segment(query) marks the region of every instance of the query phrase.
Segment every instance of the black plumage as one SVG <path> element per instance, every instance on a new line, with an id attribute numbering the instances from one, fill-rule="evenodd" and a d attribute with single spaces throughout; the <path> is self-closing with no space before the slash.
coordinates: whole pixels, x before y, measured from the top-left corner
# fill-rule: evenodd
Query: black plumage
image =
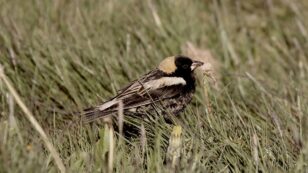
<path id="1" fill-rule="evenodd" d="M 172 115 L 176 116 L 183 111 L 186 106 L 192 99 L 193 94 L 195 91 L 195 82 L 194 71 L 197 67 L 202 65 L 204 63 L 197 61 L 193 61 L 191 58 L 183 56 L 174 56 L 165 59 L 157 68 L 141 77 L 141 78 L 134 81 L 119 91 L 117 95 L 111 99 L 98 106 L 84 110 L 82 114 L 86 122 L 90 122 L 100 118 L 102 118 L 117 114 L 119 102 L 123 102 L 123 110 L 125 115 L 136 115 L 134 116 L 150 115 L 156 113 Z"/>

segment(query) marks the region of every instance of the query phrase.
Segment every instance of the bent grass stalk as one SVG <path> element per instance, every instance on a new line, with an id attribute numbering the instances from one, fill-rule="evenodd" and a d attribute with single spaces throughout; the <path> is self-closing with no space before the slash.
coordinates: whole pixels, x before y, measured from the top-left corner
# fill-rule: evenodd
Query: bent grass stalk
<path id="1" fill-rule="evenodd" d="M 32 114 L 21 99 L 17 92 L 9 80 L 6 76 L 4 72 L 3 66 L 0 63 L 0 77 L 6 86 L 10 93 L 12 95 L 16 102 L 25 114 L 27 119 L 29 120 L 33 127 L 39 134 L 44 142 L 51 155 L 54 159 L 56 165 L 61 173 L 65 173 L 66 171 L 64 170 L 66 170 L 61 158 L 60 158 L 59 154 L 47 136 L 43 129 L 38 122 L 34 117 Z"/>

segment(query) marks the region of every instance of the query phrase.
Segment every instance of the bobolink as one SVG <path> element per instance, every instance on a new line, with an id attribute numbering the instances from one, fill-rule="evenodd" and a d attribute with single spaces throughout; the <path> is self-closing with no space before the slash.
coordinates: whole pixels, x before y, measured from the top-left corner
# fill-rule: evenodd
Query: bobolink
<path id="1" fill-rule="evenodd" d="M 99 118 L 103 118 L 117 113 L 120 101 L 122 104 L 122 108 L 125 115 L 141 116 L 155 113 L 178 115 L 192 99 L 193 94 L 195 91 L 195 83 L 194 70 L 203 64 L 203 62 L 193 60 L 188 57 L 179 55 L 166 58 L 160 63 L 158 67 L 140 78 L 134 81 L 119 91 L 117 95 L 111 99 L 98 106 L 84 110 L 83 114 L 86 122 L 90 122 Z"/>

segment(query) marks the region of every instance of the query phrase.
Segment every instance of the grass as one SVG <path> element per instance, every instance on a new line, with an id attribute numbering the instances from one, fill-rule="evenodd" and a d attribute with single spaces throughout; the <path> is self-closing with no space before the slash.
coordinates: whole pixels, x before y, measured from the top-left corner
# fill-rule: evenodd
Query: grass
<path id="1" fill-rule="evenodd" d="M 108 133 L 102 124 L 84 125 L 63 117 L 63 112 L 72 112 L 101 102 L 115 94 L 119 88 L 155 67 L 165 57 L 182 53 L 181 47 L 188 41 L 203 49 L 211 51 L 214 57 L 220 63 L 219 80 L 219 88 L 215 89 L 207 80 L 199 79 L 197 92 L 193 102 L 179 118 L 184 125 L 182 135 L 182 155 L 178 169 L 183 172 L 307 172 L 308 168 L 308 108 L 308 49 L 307 12 L 308 2 L 304 0 L 233 1 L 229 0 L 197 1 L 172 0 L 146 1 L 129 0 L 124 2 L 110 1 L 92 1 L 80 0 L 76 1 L 0 0 L 0 64 L 4 67 L 4 71 L 19 95 L 21 100 L 35 117 L 60 155 L 67 172 L 101 172 L 108 171 L 108 164 L 113 164 L 113 172 L 166 172 L 170 171 L 164 162 L 172 127 L 162 122 L 158 122 L 151 126 L 145 125 L 147 140 L 145 146 L 139 138 L 129 141 L 117 136 L 115 140 L 113 162 L 108 161 Z M 51 154 L 40 136 L 29 122 L 18 103 L 12 99 L 12 93 L 4 82 L 0 79 L 0 172 L 59 172 Z M 207 102 L 211 105 L 210 111 Z"/>

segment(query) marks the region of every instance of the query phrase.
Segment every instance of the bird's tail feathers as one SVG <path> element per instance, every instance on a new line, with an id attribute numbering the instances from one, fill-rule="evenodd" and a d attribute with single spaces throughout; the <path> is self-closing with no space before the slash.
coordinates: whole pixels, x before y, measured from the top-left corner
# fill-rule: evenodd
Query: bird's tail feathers
<path id="1" fill-rule="evenodd" d="M 116 111 L 101 110 L 96 107 L 92 108 L 85 109 L 82 113 L 81 113 L 83 121 L 86 123 L 93 122 L 93 121 L 98 119 L 100 118 L 107 117 Z"/>
<path id="2" fill-rule="evenodd" d="M 91 107 L 84 110 L 83 111 L 81 114 L 84 122 L 88 123 L 100 118 L 106 117 L 110 115 L 115 112 L 117 111 L 111 108 L 116 105 L 118 102 L 114 99 L 112 100 L 108 101 L 99 106 L 95 107 Z"/>

